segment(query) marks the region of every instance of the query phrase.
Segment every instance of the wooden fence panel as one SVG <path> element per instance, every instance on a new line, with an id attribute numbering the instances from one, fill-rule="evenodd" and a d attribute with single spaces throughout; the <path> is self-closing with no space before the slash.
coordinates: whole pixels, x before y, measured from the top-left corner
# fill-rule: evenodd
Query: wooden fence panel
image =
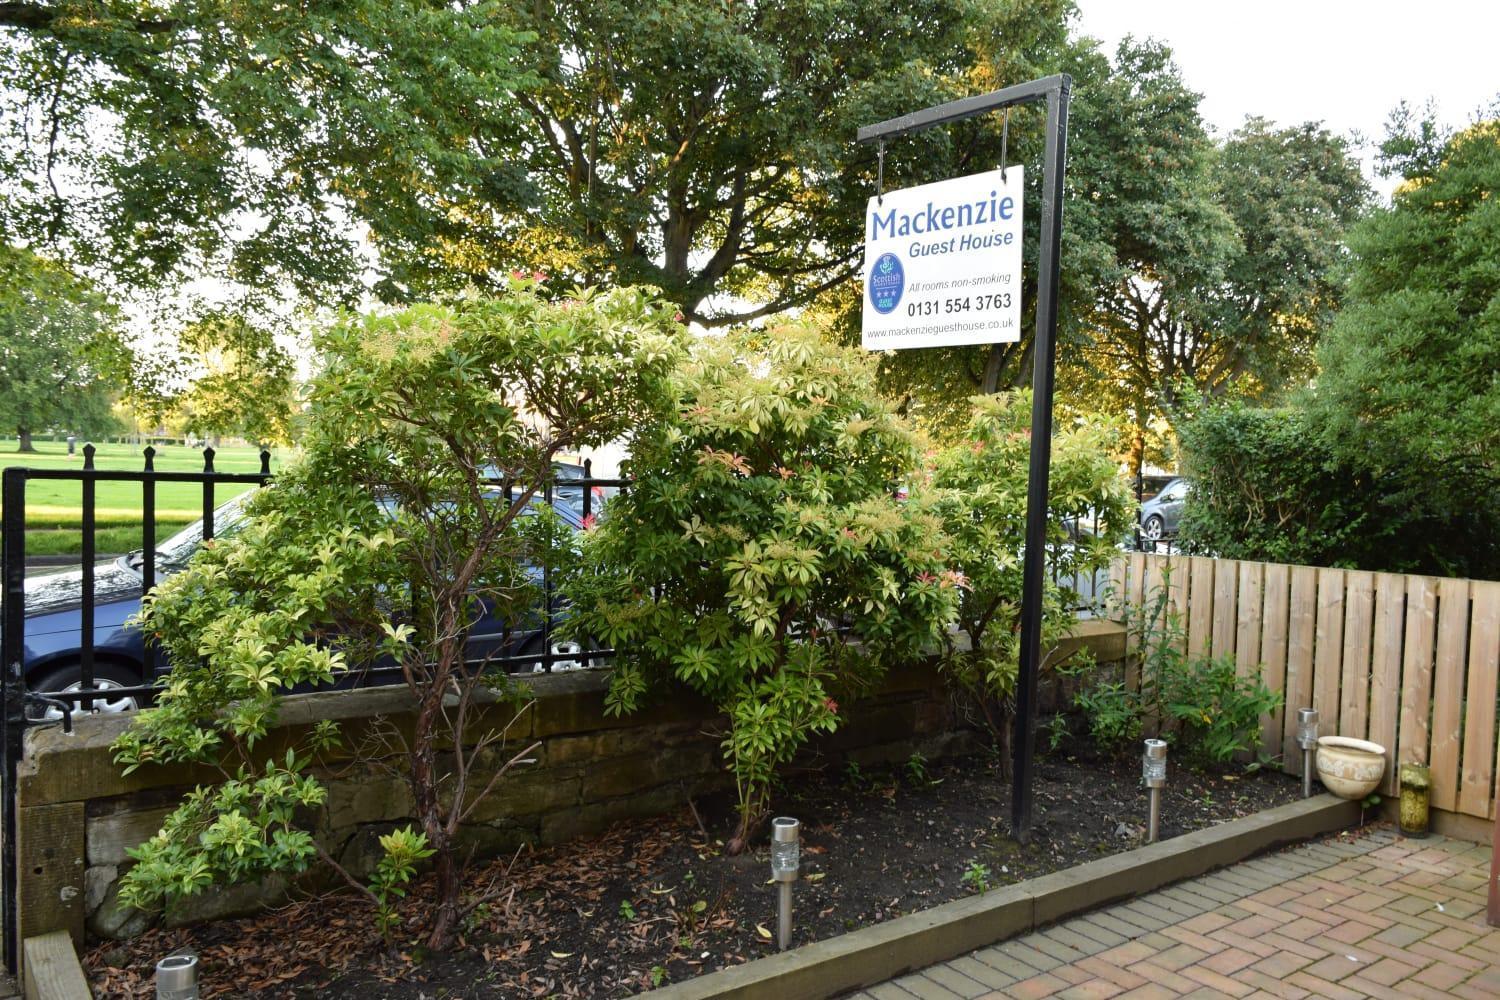
<path id="1" fill-rule="evenodd" d="M 1176 646 L 1185 652 L 1187 648 L 1187 638 L 1186 634 L 1189 590 L 1189 559 L 1168 556 L 1159 561 L 1158 566 L 1161 572 L 1163 584 L 1168 594 L 1168 612 L 1176 614 L 1184 633 Z"/>
<path id="2" fill-rule="evenodd" d="M 1214 559 L 1198 556 L 1189 558 L 1190 587 L 1187 620 L 1188 631 L 1187 650 L 1189 657 L 1195 659 L 1209 654 L 1214 612 Z"/>
<path id="3" fill-rule="evenodd" d="M 1341 734 L 1363 739 L 1368 736 L 1371 671 L 1371 644 L 1374 625 L 1374 573 L 1348 570 L 1345 575 L 1345 618 L 1343 631 L 1342 672 L 1340 703 Z"/>
<path id="4" fill-rule="evenodd" d="M 1210 636 L 1210 654 L 1216 658 L 1226 656 L 1233 657 L 1235 653 L 1235 641 L 1238 623 L 1237 583 L 1239 562 L 1226 559 L 1211 560 L 1213 567 L 1214 592 L 1213 597 L 1213 616 Z"/>
<path id="5" fill-rule="evenodd" d="M 1432 722 L 1430 757 L 1432 774 L 1431 805 L 1450 812 L 1456 808 L 1458 798 L 1459 767 L 1468 630 L 1470 613 L 1469 600 L 1469 581 L 1462 579 L 1440 579 L 1438 583 L 1438 613 L 1431 716 Z"/>
<path id="6" fill-rule="evenodd" d="M 1493 801 L 1497 699 L 1497 680 L 1500 675 L 1500 583 L 1474 581 L 1472 614 L 1468 653 L 1468 679 L 1463 744 L 1463 767 L 1458 808 L 1461 813 L 1493 819 L 1494 815 Z"/>
<path id="7" fill-rule="evenodd" d="M 1381 789 L 1386 796 L 1395 793 L 1398 721 L 1400 711 L 1402 654 L 1406 604 L 1406 576 L 1379 572 L 1376 576 L 1375 630 L 1373 639 L 1369 739 L 1387 749 L 1387 766 Z"/>
<path id="8" fill-rule="evenodd" d="M 1234 649 L 1238 677 L 1253 677 L 1261 672 L 1262 664 L 1260 645 L 1262 630 L 1262 590 L 1265 564 L 1241 560 L 1238 564 L 1238 573 Z"/>
<path id="9" fill-rule="evenodd" d="M 1317 569 L 1295 565 L 1291 570 L 1291 591 L 1288 624 L 1288 644 L 1283 725 L 1283 769 L 1297 775 L 1303 774 L 1301 752 L 1296 740 L 1296 712 L 1298 708 L 1313 706 L 1313 659 L 1317 613 Z"/>
<path id="10" fill-rule="evenodd" d="M 1436 617 L 1436 588 L 1430 578 L 1407 576 L 1407 598 L 1405 640 L 1403 651 L 1397 757 L 1398 763 L 1412 762 L 1425 764 L 1429 762 L 1430 710 Z"/>
<path id="11" fill-rule="evenodd" d="M 1121 618 L 1146 607 L 1165 589 L 1167 604 L 1182 628 L 1182 650 L 1192 656 L 1234 655 L 1239 676 L 1255 676 L 1281 695 L 1276 709 L 1262 721 L 1263 750 L 1281 753 L 1285 772 L 1301 774 L 1301 755 L 1296 743 L 1296 709 L 1312 705 L 1320 711 L 1320 733 L 1368 738 L 1388 749 L 1388 766 L 1381 792 L 1395 794 L 1399 762 L 1426 762 L 1433 770 L 1432 804 L 1436 808 L 1492 820 L 1500 790 L 1500 583 L 1190 557 L 1131 554 L 1111 568 L 1111 581 L 1123 598 L 1117 606 Z M 1138 686 L 1138 667 L 1131 666 L 1126 680 Z"/>
<path id="12" fill-rule="evenodd" d="M 1263 680 L 1267 687 L 1282 695 L 1270 716 L 1263 720 L 1262 750 L 1274 755 L 1283 751 L 1283 722 L 1285 714 L 1288 641 L 1290 567 L 1282 564 L 1267 564 L 1264 569 L 1265 582 L 1262 605 L 1263 617 L 1260 641 L 1260 656 L 1263 663 Z"/>
<path id="13" fill-rule="evenodd" d="M 1127 603 L 1130 608 L 1138 608 L 1142 606 L 1144 600 L 1148 561 L 1145 554 L 1137 552 L 1129 556 Z"/>
<path id="14" fill-rule="evenodd" d="M 1340 689 L 1342 674 L 1343 631 L 1345 598 L 1344 570 L 1331 568 L 1319 568 L 1318 573 L 1318 604 L 1315 630 L 1314 672 L 1312 706 L 1319 711 L 1319 736 L 1340 735 Z"/>

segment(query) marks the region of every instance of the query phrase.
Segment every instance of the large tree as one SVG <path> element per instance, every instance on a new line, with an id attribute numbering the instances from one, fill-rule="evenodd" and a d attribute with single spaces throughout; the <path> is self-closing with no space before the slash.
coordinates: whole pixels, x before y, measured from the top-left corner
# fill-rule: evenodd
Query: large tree
<path id="1" fill-rule="evenodd" d="M 126 398 L 132 409 L 151 424 L 170 423 L 181 430 L 206 437 L 234 435 L 262 444 L 291 441 L 298 386 L 295 357 L 279 325 L 268 325 L 243 312 L 223 308 L 200 311 L 172 336 L 141 347 Z"/>
<path id="2" fill-rule="evenodd" d="M 1132 446 L 1137 465 L 1143 456 L 1147 430 L 1181 369 L 1184 353 L 1193 350 L 1189 329 L 1201 329 L 1208 312 L 1205 292 L 1223 282 L 1236 239 L 1233 219 L 1221 200 L 1214 168 L 1216 150 L 1199 113 L 1200 95 L 1188 89 L 1164 45 L 1125 39 L 1107 73 L 1098 73 L 1074 125 L 1073 197 L 1067 205 L 1066 224 L 1080 231 L 1104 256 L 1097 269 L 1098 283 L 1076 302 L 1082 351 L 1069 356 L 1080 360 L 1093 403 L 1128 416 L 1134 430 Z"/>
<path id="3" fill-rule="evenodd" d="M 99 433 L 114 425 L 110 403 L 129 368 L 130 356 L 118 337 L 115 314 L 107 300 L 88 284 L 55 263 L 22 250 L 0 245 L 0 426 L 15 432 L 20 452 L 33 451 L 32 434 L 53 427 L 88 435 Z"/>
<path id="4" fill-rule="evenodd" d="M 525 64 L 543 80 L 520 98 L 527 114 L 522 163 L 532 185 L 533 212 L 497 219 L 491 241 L 460 260 L 467 271 L 519 261 L 577 280 L 641 281 L 662 287 L 690 318 L 715 327 L 806 305 L 858 273 L 862 210 L 875 185 L 875 150 L 853 144 L 857 126 L 1034 74 L 1038 54 L 1055 48 L 1065 35 L 1066 0 L 920 0 L 893 6 L 848 0 L 780 0 L 751 4 L 705 3 L 700 0 L 514 0 L 506 6 L 513 27 L 535 33 Z M 888 181 L 916 182 L 968 171 L 987 158 L 976 127 L 905 140 L 888 163 Z"/>
<path id="5" fill-rule="evenodd" d="M 1095 97 L 1096 116 L 1079 121 L 1080 144 L 1089 149 L 1079 166 L 1099 171 L 1099 195 L 1070 203 L 1069 225 L 1096 226 L 1096 240 L 1114 249 L 1114 265 L 1089 314 L 1090 337 L 1080 357 L 1092 391 L 1132 419 L 1136 467 L 1143 461 L 1150 426 L 1172 416 L 1182 385 L 1216 396 L 1234 384 L 1255 391 L 1275 390 L 1311 372 L 1314 343 L 1338 302 L 1337 274 L 1345 230 L 1365 208 L 1369 192 L 1345 140 L 1312 123 L 1282 129 L 1256 117 L 1218 142 L 1209 137 L 1198 111 L 1199 96 L 1186 88 L 1165 47 L 1126 41 L 1118 51 L 1114 72 Z"/>
<path id="6" fill-rule="evenodd" d="M 0 83 L 8 106 L 0 122 L 0 169 L 10 180 L 0 198 L 0 239 L 42 248 L 88 273 L 140 288 L 205 273 L 260 294 L 287 291 L 351 299 L 362 289 L 356 279 L 370 263 L 359 242 L 360 227 L 392 254 L 429 252 L 468 240 L 477 223 L 453 206 L 505 204 L 521 183 L 510 145 L 512 89 L 526 79 L 513 68 L 518 39 L 488 0 L 435 3 L 424 0 L 319 0 L 311 5 L 249 0 L 231 4 L 209 0 L 24 0 L 0 3 Z M 375 262 L 382 281 L 394 280 L 393 268 Z"/>
<path id="7" fill-rule="evenodd" d="M 1398 117 L 1385 150 L 1405 178 L 1390 208 L 1376 212 L 1351 234 L 1352 263 L 1347 303 L 1318 353 L 1322 367 L 1312 410 L 1337 459 L 1376 478 L 1391 522 L 1409 525 L 1400 542 L 1409 560 L 1431 571 L 1490 576 L 1500 573 L 1500 515 L 1493 500 L 1500 488 L 1500 200 L 1500 114 L 1491 116 L 1450 137 Z"/>

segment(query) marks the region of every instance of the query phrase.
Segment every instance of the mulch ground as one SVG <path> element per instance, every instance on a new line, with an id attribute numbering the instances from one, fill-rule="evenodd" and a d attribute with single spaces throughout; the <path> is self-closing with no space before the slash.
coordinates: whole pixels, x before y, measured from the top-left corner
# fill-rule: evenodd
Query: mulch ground
<path id="1" fill-rule="evenodd" d="M 144 935 L 128 943 L 101 945 L 87 954 L 85 962 L 97 997 L 150 997 L 155 960 L 180 947 L 199 953 L 204 997 L 436 1000 L 440 998 L 623 997 L 772 953 L 776 903 L 763 831 L 758 851 L 739 857 L 725 857 L 722 842 L 732 827 L 732 800 L 714 796 L 671 816 L 619 825 L 602 835 L 476 867 L 471 880 L 476 889 L 507 884 L 505 898 L 474 917 L 455 952 L 434 957 L 408 943 L 388 952 L 375 932 L 370 907 L 351 893 L 306 899 L 253 918 Z M 1010 790 L 985 756 L 877 770 L 834 769 L 799 775 L 774 799 L 777 810 L 803 821 L 803 877 L 796 887 L 794 944 L 802 944 L 1138 846 L 1146 820 L 1147 797 L 1139 782 L 1140 762 L 1053 754 L 1038 761 L 1034 837 L 1024 848 L 1007 838 Z M 1174 767 L 1162 804 L 1162 837 L 1170 837 L 1293 801 L 1301 791 L 1296 780 L 1273 772 L 1203 773 Z"/>

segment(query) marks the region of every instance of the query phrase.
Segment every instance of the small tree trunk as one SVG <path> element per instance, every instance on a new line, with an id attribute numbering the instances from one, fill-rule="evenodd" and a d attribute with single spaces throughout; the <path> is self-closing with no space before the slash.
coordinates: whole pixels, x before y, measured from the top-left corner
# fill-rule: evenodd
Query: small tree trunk
<path id="1" fill-rule="evenodd" d="M 436 882 L 427 940 L 428 947 L 436 951 L 445 951 L 452 946 L 457 934 L 462 884 L 462 872 L 446 827 L 439 792 L 440 777 L 437 766 L 435 742 L 435 726 L 440 715 L 443 686 L 434 682 L 429 688 L 416 716 L 410 759 L 409 786 L 413 795 L 416 816 L 432 850 Z"/>
<path id="2" fill-rule="evenodd" d="M 755 814 L 743 811 L 740 813 L 735 833 L 725 845 L 725 853 L 730 856 L 736 856 L 743 853 L 749 849 L 750 842 L 760 822 L 764 817 L 764 809 Z"/>
<path id="3" fill-rule="evenodd" d="M 32 440 L 32 432 L 26 428 L 18 428 L 17 436 L 18 438 L 18 452 L 27 453 L 35 452 L 35 448 Z"/>
<path id="4" fill-rule="evenodd" d="M 1013 711 L 1002 702 L 998 707 L 999 721 L 995 728 L 997 743 L 998 778 L 1009 781 L 1013 773 L 1013 729 L 1015 716 Z"/>
<path id="5" fill-rule="evenodd" d="M 459 924 L 462 885 L 461 870 L 454 855 L 453 845 L 445 843 L 434 856 L 436 879 L 435 893 L 437 902 L 427 942 L 429 949 L 436 952 L 445 952 L 452 948 L 456 940 Z"/>

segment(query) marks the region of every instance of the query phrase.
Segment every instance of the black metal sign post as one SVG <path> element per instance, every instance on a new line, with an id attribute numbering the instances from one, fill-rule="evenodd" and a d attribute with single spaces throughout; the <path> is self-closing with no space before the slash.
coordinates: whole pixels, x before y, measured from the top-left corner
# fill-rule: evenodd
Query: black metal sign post
<path id="1" fill-rule="evenodd" d="M 1072 79 L 1061 74 L 936 106 L 858 129 L 858 142 L 885 140 L 1043 98 L 1047 109 L 1033 380 L 1033 402 L 1021 616 L 1021 636 L 1013 754 L 1012 835 L 1023 844 L 1029 840 L 1032 827 L 1032 782 L 1037 685 L 1041 658 L 1041 624 L 1055 368 L 1056 334 L 1068 108 Z"/>

